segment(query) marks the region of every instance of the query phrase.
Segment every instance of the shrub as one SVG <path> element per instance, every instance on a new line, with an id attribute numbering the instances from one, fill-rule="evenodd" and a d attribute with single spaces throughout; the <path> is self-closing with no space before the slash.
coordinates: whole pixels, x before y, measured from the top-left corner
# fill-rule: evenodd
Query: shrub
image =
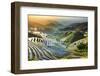
<path id="1" fill-rule="evenodd" d="M 77 44 L 77 48 L 80 50 L 88 49 L 88 46 L 86 42 L 86 44 L 82 43 L 81 42 L 78 46 Z"/>

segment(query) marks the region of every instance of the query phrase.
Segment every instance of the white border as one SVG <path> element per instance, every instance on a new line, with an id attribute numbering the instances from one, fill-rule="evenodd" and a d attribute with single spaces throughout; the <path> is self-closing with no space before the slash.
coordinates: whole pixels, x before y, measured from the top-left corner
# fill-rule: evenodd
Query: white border
<path id="1" fill-rule="evenodd" d="M 87 66 L 94 65 L 94 11 L 83 10 L 65 9 L 46 8 L 36 7 L 21 7 L 20 10 L 20 18 L 21 16 L 20 23 L 20 31 L 21 29 L 20 40 L 21 40 L 20 43 L 21 44 L 20 47 L 21 47 L 20 52 L 20 68 L 21 70 L 34 69 L 52 68 L 68 67 L 83 66 Z M 77 16 L 88 17 L 88 59 L 76 59 L 60 60 L 52 60 L 44 61 L 46 60 L 42 61 L 28 61 L 28 53 L 27 48 L 28 50 L 28 44 L 27 39 L 28 35 L 27 31 L 28 33 L 28 25 L 27 16 L 28 14 L 32 14 L 47 15 L 56 15 L 60 16 L 58 15 L 63 16 Z"/>

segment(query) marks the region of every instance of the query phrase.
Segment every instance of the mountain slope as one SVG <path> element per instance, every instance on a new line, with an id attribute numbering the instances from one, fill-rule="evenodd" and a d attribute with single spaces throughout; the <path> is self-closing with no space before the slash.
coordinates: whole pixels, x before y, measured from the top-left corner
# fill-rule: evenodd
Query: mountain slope
<path id="1" fill-rule="evenodd" d="M 63 31 L 65 31 L 65 33 L 63 34 L 63 36 L 61 37 L 60 41 L 63 41 L 68 46 L 70 44 L 78 40 L 85 38 L 84 34 L 87 33 L 87 28 L 89 27 L 87 26 L 87 22 L 84 23 L 75 23 L 75 24 L 73 24 L 63 29 Z M 66 30 L 66 31 L 65 30 Z"/>

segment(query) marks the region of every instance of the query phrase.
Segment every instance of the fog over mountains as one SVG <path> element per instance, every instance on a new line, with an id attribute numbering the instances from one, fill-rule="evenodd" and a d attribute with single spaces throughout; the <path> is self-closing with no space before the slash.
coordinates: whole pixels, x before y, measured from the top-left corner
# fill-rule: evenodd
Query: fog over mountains
<path id="1" fill-rule="evenodd" d="M 72 25 L 70 24 L 79 23 L 87 22 L 88 20 L 88 18 L 86 17 L 81 17 L 67 16 L 36 16 L 33 15 L 29 16 L 28 22 L 29 26 L 30 27 L 34 28 L 38 28 L 38 30 L 42 32 L 48 32 L 46 33 L 52 32 L 59 31 L 59 29 L 67 28 L 65 27 Z"/>
<path id="2" fill-rule="evenodd" d="M 44 32 L 51 33 L 59 33 L 59 32 L 72 30 L 76 28 L 78 28 L 82 30 L 88 30 L 87 29 L 88 27 L 87 26 L 88 22 L 87 24 L 88 20 L 88 18 L 84 17 L 74 17 L 76 18 L 70 17 L 66 17 L 68 18 L 63 18 L 62 20 L 62 18 L 57 20 L 57 21 L 54 22 L 49 24 L 47 28 L 45 28 Z M 50 27 L 49 28 L 49 26 L 50 26 Z M 84 29 L 82 29 L 82 28 L 83 28 Z"/>

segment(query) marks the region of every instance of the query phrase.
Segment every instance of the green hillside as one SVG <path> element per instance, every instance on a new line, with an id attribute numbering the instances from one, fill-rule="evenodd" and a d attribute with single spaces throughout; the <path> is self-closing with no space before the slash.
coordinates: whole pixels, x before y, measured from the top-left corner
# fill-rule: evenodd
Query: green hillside
<path id="1" fill-rule="evenodd" d="M 68 31 L 64 34 L 63 35 L 60 40 L 60 41 L 64 42 L 64 46 L 65 44 L 67 49 L 68 47 L 68 49 L 70 53 L 70 54 L 64 57 L 65 58 L 71 59 L 72 58 L 87 58 L 88 54 L 88 34 L 86 28 L 84 31 L 82 28 L 82 24 L 81 27 L 80 27 L 76 29 L 76 26 L 74 30 L 74 27 L 73 30 Z"/>

